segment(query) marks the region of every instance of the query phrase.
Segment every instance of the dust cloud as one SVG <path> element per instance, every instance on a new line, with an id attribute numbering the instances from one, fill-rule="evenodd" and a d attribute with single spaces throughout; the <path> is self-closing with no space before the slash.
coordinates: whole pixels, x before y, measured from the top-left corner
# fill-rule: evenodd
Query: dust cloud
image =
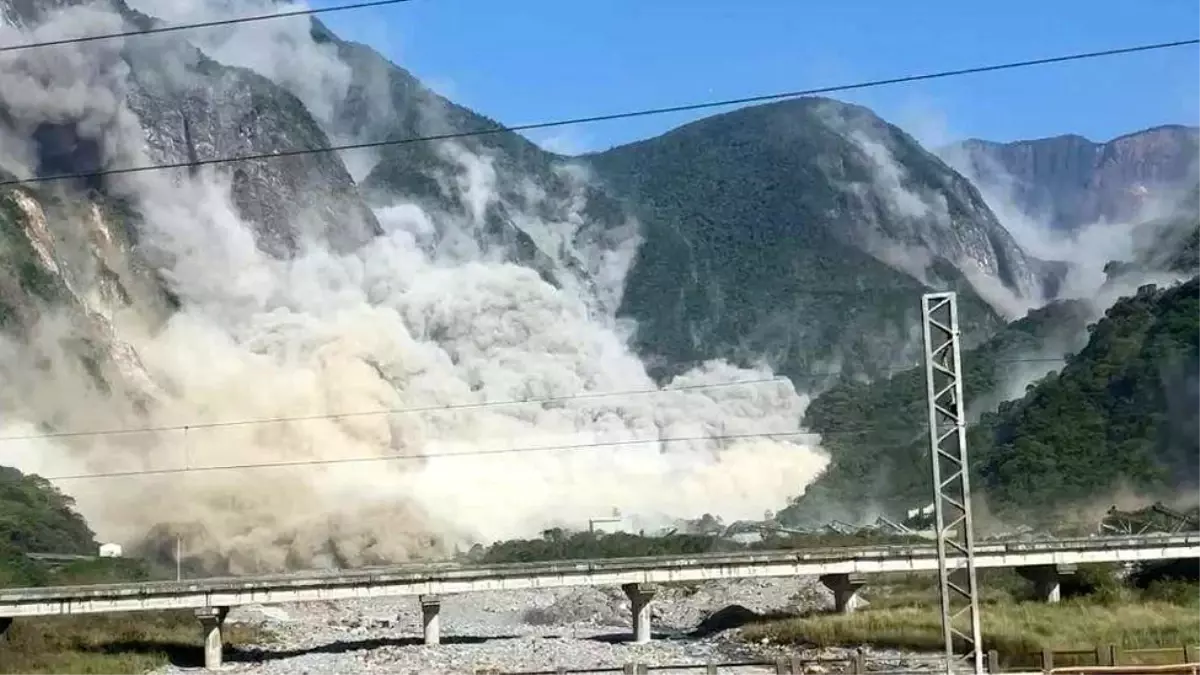
<path id="1" fill-rule="evenodd" d="M 864 240 L 875 257 L 928 286 L 939 286 L 928 278 L 935 251 L 948 258 L 980 297 L 998 313 L 1011 320 L 1019 317 L 1043 301 L 1035 276 L 1028 268 L 1024 253 L 1008 233 L 996 228 L 966 226 L 962 221 L 962 214 L 954 215 L 945 195 L 954 193 L 968 212 L 979 207 L 963 189 L 965 184 L 948 181 L 937 190 L 920 187 L 893 152 L 900 131 L 851 107 L 824 104 L 817 107 L 817 116 L 829 129 L 842 136 L 868 162 L 869 180 L 845 181 L 843 187 L 863 203 L 863 213 L 872 214 L 877 198 L 890 214 L 886 228 L 877 223 L 859 227 L 858 236 Z M 971 214 L 980 222 L 984 222 L 988 214 L 981 211 Z M 1008 283 L 1001 282 L 1006 276 L 1013 277 Z"/>
<path id="2" fill-rule="evenodd" d="M 106 299 L 99 275 L 71 274 L 72 306 L 45 314 L 26 340 L 0 342 L 0 394 L 6 408 L 0 462 L 56 478 L 103 540 L 135 544 L 151 532 L 181 534 L 189 558 L 218 560 L 231 573 L 331 564 L 351 565 L 442 556 L 473 543 L 532 534 L 551 526 L 579 527 L 617 507 L 641 528 L 711 512 L 729 519 L 756 518 L 800 492 L 826 467 L 827 457 L 798 426 L 808 400 L 784 380 L 732 385 L 772 377 L 770 371 L 709 362 L 659 387 L 630 348 L 612 311 L 636 245 L 599 238 L 579 255 L 594 263 L 595 283 L 552 285 L 499 251 L 447 245 L 457 237 L 468 242 L 478 206 L 500 199 L 484 172 L 461 171 L 455 193 L 466 216 L 428 210 L 400 196 L 376 213 L 386 232 L 354 251 L 339 253 L 311 237 L 290 260 L 264 254 L 232 203 L 229 168 L 213 167 L 195 173 L 152 172 L 114 176 L 108 185 L 142 216 L 137 251 L 119 254 L 154 260 L 180 307 L 162 320 L 148 318 L 136 296 L 128 307 Z M 123 100 L 128 75 L 116 41 L 25 52 L 0 61 L 0 104 L 11 116 L 0 165 L 19 177 L 33 174 L 32 156 L 22 134 L 41 119 L 87 121 L 109 165 L 149 164 L 145 134 Z M 302 98 L 318 122 L 332 107 L 342 73 L 306 35 L 292 34 L 285 44 L 326 65 Z M 100 385 L 80 363 L 70 314 L 83 309 L 105 330 L 85 336 L 106 351 L 110 380 Z M 49 18 L 34 37 L 112 30 L 120 21 L 99 8 L 71 8 Z M 101 218 L 54 225 L 63 237 L 103 237 L 122 224 Z M 51 438 L 36 437 L 46 427 L 61 431 L 157 427 L 160 431 Z M 225 53 L 249 54 L 240 39 L 262 39 L 263 23 L 249 32 L 231 31 L 222 42 Z M 541 208 L 518 213 L 513 220 L 552 231 Z M 581 198 L 573 194 L 565 206 L 580 228 Z M 267 74 L 278 64 L 265 54 L 251 66 Z M 148 471 L 166 472 L 94 479 L 80 475 Z M 446 143 L 444 153 L 470 157 L 469 149 Z M 313 419 L 239 424 L 233 422 L 305 416 Z M 176 18 L 157 0 L 145 8 Z M 641 394 L 579 396 L 631 390 Z"/>

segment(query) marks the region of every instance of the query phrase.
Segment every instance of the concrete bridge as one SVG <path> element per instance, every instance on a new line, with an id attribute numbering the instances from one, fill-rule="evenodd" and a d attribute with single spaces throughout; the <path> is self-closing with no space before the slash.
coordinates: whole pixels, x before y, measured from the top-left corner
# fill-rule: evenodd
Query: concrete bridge
<path id="1" fill-rule="evenodd" d="M 457 593 L 576 586 L 622 586 L 631 601 L 634 641 L 650 641 L 650 607 L 655 584 L 708 581 L 754 577 L 817 576 L 834 592 L 837 611 L 851 611 L 867 574 L 930 571 L 938 569 L 936 547 L 925 544 L 787 550 L 636 558 L 542 562 L 484 566 L 445 563 L 200 580 L 0 590 L 0 630 L 6 629 L 14 618 L 93 613 L 194 609 L 203 629 L 206 668 L 221 665 L 221 626 L 230 607 L 249 604 L 270 604 L 416 595 L 422 610 L 426 644 L 440 642 L 439 596 Z M 977 568 L 1016 568 L 1033 582 L 1041 598 L 1052 603 L 1059 599 L 1059 579 L 1081 564 L 1200 558 L 1200 533 L 1056 540 L 991 542 L 975 546 Z"/>

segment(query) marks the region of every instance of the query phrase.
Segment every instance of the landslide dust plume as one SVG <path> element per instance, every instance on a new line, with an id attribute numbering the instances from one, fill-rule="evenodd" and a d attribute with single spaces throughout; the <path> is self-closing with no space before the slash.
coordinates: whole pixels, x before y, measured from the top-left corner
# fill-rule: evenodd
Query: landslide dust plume
<path id="1" fill-rule="evenodd" d="M 756 517 L 801 492 L 827 464 L 810 437 L 721 440 L 724 435 L 796 432 L 806 401 L 786 382 L 433 411 L 427 408 L 656 388 L 606 306 L 576 288 L 605 292 L 605 284 L 552 286 L 531 270 L 505 262 L 497 252 L 430 246 L 428 232 L 467 236 L 479 224 L 470 217 L 429 211 L 402 199 L 376 213 L 386 232 L 351 252 L 335 253 L 320 240 L 309 239 L 295 257 L 280 261 L 259 251 L 251 228 L 232 206 L 229 170 L 217 167 L 196 173 L 154 172 L 111 177 L 107 184 L 141 215 L 138 254 L 155 263 L 181 306 L 160 324 L 137 311 L 106 306 L 75 277 L 76 308 L 46 313 L 25 342 L 9 339 L 0 344 L 0 392 L 5 410 L 4 436 L 36 435 L 40 424 L 60 431 L 188 425 L 184 430 L 0 442 L 0 463 L 50 476 L 313 461 L 303 466 L 232 469 L 59 481 L 103 540 L 137 543 L 150 531 L 183 533 L 186 553 L 235 573 L 340 562 L 348 565 L 446 555 L 459 545 L 536 533 L 555 524 L 577 527 L 617 507 L 645 526 L 709 512 L 731 519 Z M 0 62 L 0 104 L 21 126 L 45 119 L 85 120 L 110 165 L 149 164 L 144 132 L 121 98 L 127 76 L 115 41 L 53 52 L 32 51 Z M 105 347 L 122 372 L 122 382 L 98 387 L 65 340 L 77 326 L 65 318 L 81 304 L 99 313 L 112 331 Z M 665 387 L 769 378 L 770 372 L 709 362 Z M 61 13 L 34 36 L 69 34 L 113 18 L 87 8 Z M 18 134 L 7 134 L 0 165 L 19 176 L 30 176 L 30 154 Z M 84 241 L 123 225 L 103 218 L 80 218 L 67 228 Z M 626 244 L 593 254 L 610 270 L 627 268 L 634 248 Z M 460 193 L 473 201 L 494 199 L 487 181 L 475 180 Z M 300 416 L 319 417 L 301 421 L 207 427 L 210 423 Z M 412 408 L 425 411 L 326 418 L 320 415 Z M 571 449 L 507 453 L 507 449 L 574 445 Z M 446 157 L 467 156 L 466 150 L 447 143 Z M 540 216 L 524 212 L 518 218 L 532 224 Z M 680 442 L 620 443 L 675 438 Z"/>

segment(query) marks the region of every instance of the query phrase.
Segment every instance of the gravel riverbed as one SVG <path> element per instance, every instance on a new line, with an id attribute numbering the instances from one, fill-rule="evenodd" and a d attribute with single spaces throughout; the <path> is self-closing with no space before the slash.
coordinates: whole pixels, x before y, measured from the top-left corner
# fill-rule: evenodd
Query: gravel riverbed
<path id="1" fill-rule="evenodd" d="M 792 653 L 763 645 L 747 645 L 732 638 L 740 617 L 749 614 L 789 614 L 832 607 L 831 593 L 815 579 L 733 580 L 659 589 L 652 606 L 654 639 L 648 645 L 629 644 L 630 621 L 629 603 L 620 588 L 577 588 L 475 593 L 442 597 L 441 617 L 442 645 L 423 645 L 419 604 L 416 598 L 379 599 L 234 608 L 227 621 L 261 624 L 272 637 L 268 644 L 238 645 L 223 667 L 228 671 L 272 675 L 331 675 L 350 672 L 436 675 L 546 671 L 564 668 L 582 673 L 592 668 L 616 668 L 633 661 L 650 665 L 695 664 L 700 674 L 706 662 L 760 660 Z M 722 668 L 721 673 L 746 675 L 775 672 L 763 667 Z M 829 649 L 821 655 L 838 657 L 846 653 Z M 189 669 L 172 666 L 159 672 L 181 672 Z"/>

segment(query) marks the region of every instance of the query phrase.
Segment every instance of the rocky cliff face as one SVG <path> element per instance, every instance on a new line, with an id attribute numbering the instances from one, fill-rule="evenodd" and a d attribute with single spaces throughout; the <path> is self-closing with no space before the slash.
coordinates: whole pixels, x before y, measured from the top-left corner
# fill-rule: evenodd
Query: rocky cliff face
<path id="1" fill-rule="evenodd" d="M 613 315 L 620 300 L 621 282 L 639 240 L 637 226 L 621 203 L 598 185 L 580 164 L 544 151 L 518 134 L 502 133 L 461 138 L 441 143 L 414 143 L 381 147 L 361 183 L 374 207 L 386 209 L 398 203 L 417 203 L 427 211 L 450 215 L 458 222 L 470 222 L 469 228 L 450 231 L 436 228 L 416 234 L 423 247 L 461 260 L 484 255 L 515 262 L 535 270 L 548 283 L 577 290 L 600 314 Z M 367 46 L 341 41 L 317 25 L 313 34 L 318 41 L 336 46 L 339 59 L 350 66 L 352 81 L 336 113 L 337 126 L 348 136 L 375 141 L 461 133 L 499 128 L 501 124 L 441 97 Z M 380 108 L 396 111 L 389 115 L 378 115 Z"/>
<path id="2" fill-rule="evenodd" d="M 1130 222 L 1146 217 L 1148 212 L 1177 200 L 1179 191 L 1196 185 L 1200 132 L 1196 127 L 1169 125 L 1144 130 L 1099 143 L 1074 135 L 1007 143 L 998 143 L 975 139 L 941 150 L 941 154 L 978 184 L 1001 191 L 1010 196 L 1021 211 L 1060 230 L 1071 230 L 1103 220 L 1110 222 Z"/>
<path id="3" fill-rule="evenodd" d="M 253 154 L 328 145 L 326 134 L 294 95 L 257 73 L 215 62 L 186 41 L 149 37 L 130 41 L 114 40 L 16 52 L 4 55 L 0 70 L 0 166 L 8 179 L 26 179 Z M 168 224 L 172 210 L 197 208 L 197 204 L 160 202 L 149 206 L 138 196 L 178 184 L 185 171 L 101 175 L 34 183 L 4 190 L 5 234 L 13 267 L 1 299 L 12 330 L 26 338 L 23 348 L 41 353 L 47 346 L 31 337 L 47 329 L 46 316 L 59 316 L 73 327 L 72 345 L 87 345 L 82 357 L 99 391 L 132 388 L 130 395 L 140 405 L 160 391 L 112 325 L 114 315 L 132 312 L 144 326 L 157 326 L 178 308 L 181 285 L 175 268 L 185 250 L 213 233 L 171 231 Z M 381 230 L 340 160 L 325 153 L 275 160 L 223 164 L 198 170 L 230 181 L 233 214 L 247 223 L 256 248 L 279 260 L 295 255 L 305 243 L 315 241 L 341 251 L 357 248 Z M 81 0 L 35 3 L 3 0 L 5 43 L 46 40 L 84 31 L 107 32 L 149 27 L 155 21 L 118 0 L 88 3 Z M 160 218 L 152 227 L 146 222 L 151 213 Z"/>
<path id="4" fill-rule="evenodd" d="M 23 149 L 39 158 L 32 169 L 40 175 L 89 171 L 117 166 L 173 163 L 328 146 L 327 136 L 299 99 L 284 88 L 254 72 L 218 63 L 187 42 L 171 37 L 150 36 L 144 39 L 90 43 L 14 53 L 7 57 L 9 78 L 5 103 L 9 127 L 26 140 Z M 373 213 L 364 206 L 346 169 L 335 156 L 323 153 L 219 166 L 217 170 L 231 174 L 239 214 L 253 222 L 261 247 L 277 256 L 293 255 L 307 236 L 329 241 L 340 249 L 353 248 L 380 232 Z M 17 25 L 32 26 L 30 37 L 36 40 L 95 25 L 113 29 L 153 25 L 154 20 L 130 8 L 123 0 L 96 2 L 61 0 L 54 4 L 13 2 L 1 3 Z M 25 94 L 19 76 L 44 78 L 46 99 L 58 108 L 54 119 L 48 120 L 46 107 L 16 100 Z M 87 179 L 88 187 L 103 187 L 104 178 Z M 119 94 L 123 107 L 111 98 Z"/>

